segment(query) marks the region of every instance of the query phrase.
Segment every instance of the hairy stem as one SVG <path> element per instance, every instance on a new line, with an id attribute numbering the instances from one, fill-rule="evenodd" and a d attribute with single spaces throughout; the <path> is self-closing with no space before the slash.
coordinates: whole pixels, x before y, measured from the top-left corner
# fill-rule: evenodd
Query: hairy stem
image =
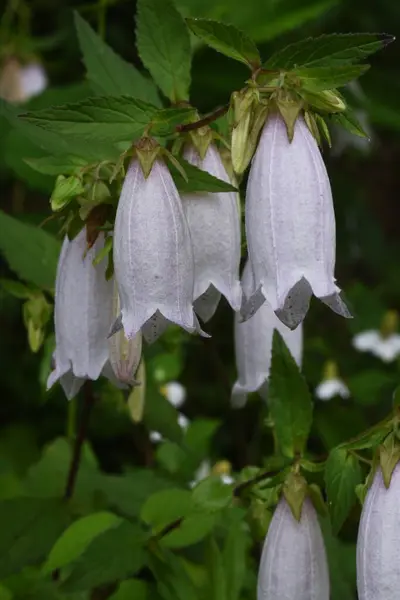
<path id="1" fill-rule="evenodd" d="M 228 112 L 229 108 L 229 103 L 217 109 L 212 113 L 199 120 L 195 122 L 186 124 L 179 125 L 175 128 L 177 132 L 182 133 L 192 131 L 208 125 L 216 120 Z"/>

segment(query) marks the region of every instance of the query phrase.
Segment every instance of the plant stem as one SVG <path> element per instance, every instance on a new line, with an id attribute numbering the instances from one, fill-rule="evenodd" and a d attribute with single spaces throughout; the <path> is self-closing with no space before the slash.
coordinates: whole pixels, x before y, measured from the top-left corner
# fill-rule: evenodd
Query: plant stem
<path id="1" fill-rule="evenodd" d="M 228 112 L 229 108 L 229 103 L 217 109 L 212 113 L 201 119 L 195 122 L 176 126 L 176 132 L 182 133 L 192 131 L 208 125 L 216 120 Z"/>

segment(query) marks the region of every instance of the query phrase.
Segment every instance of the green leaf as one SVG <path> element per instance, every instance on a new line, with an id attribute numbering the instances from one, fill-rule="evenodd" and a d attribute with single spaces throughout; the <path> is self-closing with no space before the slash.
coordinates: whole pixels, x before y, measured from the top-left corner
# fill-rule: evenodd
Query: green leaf
<path id="1" fill-rule="evenodd" d="M 38 172 L 47 175 L 57 175 L 61 174 L 66 175 L 71 175 L 81 168 L 87 165 L 87 161 L 77 156 L 68 156 L 60 157 L 52 155 L 36 158 L 24 158 L 25 162 L 33 169 Z"/>
<path id="2" fill-rule="evenodd" d="M 143 416 L 143 421 L 150 430 L 158 432 L 168 439 L 179 443 L 182 439 L 182 430 L 178 423 L 178 412 L 174 406 L 160 393 L 158 386 L 152 378 L 152 374 L 146 369 L 146 380 L 148 383 L 147 393 Z"/>
<path id="3" fill-rule="evenodd" d="M 353 111 L 348 108 L 345 112 L 332 115 L 331 120 L 338 125 L 341 126 L 348 131 L 353 134 L 363 138 L 369 138 L 368 134 L 364 130 L 357 117 Z"/>
<path id="4" fill-rule="evenodd" d="M 222 510 L 231 504 L 233 498 L 232 496 L 233 486 L 224 484 L 219 476 L 209 476 L 198 483 L 193 490 L 192 497 L 193 506 L 204 511 L 214 512 Z"/>
<path id="5" fill-rule="evenodd" d="M 50 204 L 53 211 L 57 211 L 63 209 L 71 200 L 84 192 L 85 188 L 80 178 L 74 175 L 66 177 L 63 175 L 58 175 L 54 188 L 50 198 Z"/>
<path id="6" fill-rule="evenodd" d="M 275 329 L 273 337 L 272 355 L 269 385 L 268 401 L 280 451 L 285 456 L 292 458 L 298 453 L 303 453 L 312 424 L 312 415 L 313 407 L 311 395 L 307 385 L 296 363 L 279 332 Z"/>
<path id="7" fill-rule="evenodd" d="M 146 600 L 148 596 L 148 584 L 144 581 L 137 579 L 129 579 L 121 583 L 117 591 L 109 597 L 109 600 Z"/>
<path id="8" fill-rule="evenodd" d="M 20 278 L 43 288 L 50 289 L 54 286 L 57 263 L 60 250 L 60 244 L 55 238 L 43 230 L 31 225 L 26 224 L 0 211 L 0 250 L 4 255 L 12 270 L 16 272 Z"/>
<path id="9" fill-rule="evenodd" d="M 163 537 L 160 543 L 164 546 L 171 548 L 183 548 L 197 543 L 204 539 L 213 529 L 216 523 L 216 514 L 206 514 L 198 512 L 187 516 L 183 520 L 178 527 Z"/>
<path id="10" fill-rule="evenodd" d="M 112 50 L 79 14 L 76 10 L 74 13 L 75 25 L 83 58 L 87 71 L 87 76 L 95 92 L 101 95 L 130 95 L 158 106 L 160 102 L 156 88 L 151 80 L 143 76 L 134 66 L 123 59 Z"/>
<path id="11" fill-rule="evenodd" d="M 150 496 L 142 507 L 140 518 L 146 523 L 152 527 L 153 533 L 159 533 L 164 527 L 177 520 L 185 516 L 189 513 L 191 506 L 191 492 L 188 490 L 171 488 L 166 490 L 158 492 Z"/>
<path id="12" fill-rule="evenodd" d="M 227 585 L 227 577 L 224 568 L 224 563 L 222 554 L 215 539 L 211 538 L 206 553 L 206 563 L 208 568 L 207 597 L 211 600 L 230 600 L 230 599 L 227 593 L 228 590 Z"/>
<path id="13" fill-rule="evenodd" d="M 95 538 L 105 531 L 121 523 L 121 519 L 115 515 L 109 512 L 98 512 L 82 518 L 74 522 L 69 528 L 65 530 L 52 549 L 42 570 L 44 574 L 50 573 L 55 570 L 65 566 L 79 558 L 93 540 Z"/>
<path id="14" fill-rule="evenodd" d="M 394 40 L 394 36 L 385 34 L 365 33 L 349 34 L 327 34 L 314 38 L 307 38 L 289 45 L 273 54 L 263 66 L 268 69 L 290 69 L 308 66 L 335 66 L 349 64 L 360 61 L 383 48 Z"/>
<path id="15" fill-rule="evenodd" d="M 11 280 L 5 279 L 0 279 L 0 286 L 9 294 L 19 299 L 28 299 L 32 298 L 35 294 L 35 289 L 30 288 L 23 284 L 18 281 Z"/>
<path id="16" fill-rule="evenodd" d="M 70 519 L 66 506 L 60 499 L 42 499 L 22 497 L 6 500 L 0 502 L 0 528 L 1 532 L 0 549 L 0 578 L 4 578 L 18 571 L 24 567 L 39 562 L 49 551 L 58 537 L 68 524 Z"/>
<path id="17" fill-rule="evenodd" d="M 70 574 L 61 588 L 68 593 L 82 591 L 113 582 L 119 579 L 124 579 L 138 571 L 145 564 L 146 556 L 144 548 L 145 539 L 143 531 L 137 526 L 125 520 L 119 525 L 108 530 L 96 537 L 89 545 L 81 556 L 75 563 Z"/>
<path id="18" fill-rule="evenodd" d="M 214 193 L 223 192 L 237 192 L 238 190 L 232 185 L 224 181 L 213 176 L 207 172 L 194 166 L 183 159 L 179 157 L 179 161 L 187 175 L 188 181 L 186 181 L 174 166 L 169 167 L 176 185 L 181 193 L 206 192 Z"/>
<path id="19" fill-rule="evenodd" d="M 24 114 L 20 117 L 23 121 L 60 135 L 111 143 L 123 142 L 131 142 L 136 138 L 140 137 L 158 109 L 152 105 L 128 96 L 103 97 L 99 96 L 76 103 L 52 107 L 38 111 Z"/>
<path id="20" fill-rule="evenodd" d="M 246 579 L 246 575 L 248 567 L 247 562 L 247 554 L 251 541 L 247 527 L 243 519 L 239 519 L 230 525 L 223 552 L 224 570 L 226 574 L 227 596 L 228 600 L 239 600 Z"/>
<path id="21" fill-rule="evenodd" d="M 176 133 L 176 127 L 179 125 L 195 121 L 197 116 L 197 110 L 191 107 L 174 107 L 159 110 L 154 116 L 152 120 L 151 133 L 156 136 L 168 136 Z"/>
<path id="22" fill-rule="evenodd" d="M 0 584 L 0 600 L 12 600 L 12 595 L 11 591 L 4 586 Z"/>
<path id="23" fill-rule="evenodd" d="M 140 58 L 165 96 L 174 103 L 188 99 L 189 95 L 191 59 L 191 52 L 189 32 L 183 19 L 171 0 L 137 0 L 137 45 Z"/>
<path id="24" fill-rule="evenodd" d="M 306 67 L 291 71 L 301 79 L 302 84 L 305 89 L 314 92 L 333 89 L 340 87 L 357 78 L 363 74 L 369 69 L 369 65 L 340 65 L 340 66 Z"/>
<path id="25" fill-rule="evenodd" d="M 362 473 L 358 461 L 352 454 L 341 448 L 335 448 L 330 454 L 326 463 L 325 476 L 325 482 L 329 508 L 333 530 L 336 534 L 343 524 L 356 500 L 355 487 L 362 482 Z"/>
<path id="26" fill-rule="evenodd" d="M 362 371 L 349 378 L 347 382 L 352 396 L 359 403 L 365 406 L 375 404 L 380 401 L 383 392 L 390 392 L 396 384 L 396 378 L 393 373 L 388 373 L 383 370 L 372 369 L 368 370 Z"/>
<path id="27" fill-rule="evenodd" d="M 243 32 L 235 27 L 235 26 L 208 19 L 198 19 L 188 18 L 186 21 L 191 31 L 205 43 L 219 52 L 225 55 L 243 63 L 254 69 L 258 68 L 261 64 L 260 56 L 257 48 L 254 42 Z"/>
<path id="28" fill-rule="evenodd" d="M 375 425 L 356 437 L 340 445 L 340 449 L 353 450 L 363 450 L 377 447 L 392 430 L 392 423 L 390 417 Z"/>

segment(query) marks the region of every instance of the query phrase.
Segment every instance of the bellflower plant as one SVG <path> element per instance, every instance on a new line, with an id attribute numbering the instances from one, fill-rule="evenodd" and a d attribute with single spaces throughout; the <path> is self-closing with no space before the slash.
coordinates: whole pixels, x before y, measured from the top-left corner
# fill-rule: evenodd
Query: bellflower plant
<path id="1" fill-rule="evenodd" d="M 293 141 L 289 141 L 286 126 L 281 116 L 275 112 L 269 118 L 262 132 L 249 174 L 246 198 L 246 227 L 249 255 L 253 268 L 256 289 L 261 288 L 265 297 L 278 317 L 284 324 L 293 329 L 303 320 L 307 312 L 312 293 L 340 315 L 350 317 L 349 312 L 339 294 L 334 275 L 335 257 L 335 219 L 329 180 L 319 149 L 303 118 L 299 117 L 295 123 Z"/>

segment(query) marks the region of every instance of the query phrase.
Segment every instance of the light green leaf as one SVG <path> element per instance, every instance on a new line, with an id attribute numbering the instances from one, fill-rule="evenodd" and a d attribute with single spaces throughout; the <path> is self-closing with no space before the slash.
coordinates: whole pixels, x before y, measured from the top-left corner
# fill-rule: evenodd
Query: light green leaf
<path id="1" fill-rule="evenodd" d="M 10 590 L 4 586 L 0 584 L 0 600 L 12 600 L 12 594 Z"/>
<path id="2" fill-rule="evenodd" d="M 112 513 L 108 512 L 99 512 L 84 517 L 76 521 L 66 530 L 65 530 L 52 549 L 42 570 L 44 574 L 50 573 L 55 570 L 65 566 L 76 560 L 81 556 L 93 539 L 105 531 L 121 523 L 121 519 Z"/>
<path id="3" fill-rule="evenodd" d="M 20 116 L 23 121 L 60 135 L 111 143 L 115 143 L 124 141 L 131 142 L 141 135 L 158 109 L 152 105 L 128 96 L 95 97 L 76 103 L 52 107 L 38 111 L 24 114 Z"/>
<path id="4" fill-rule="evenodd" d="M 204 539 L 214 528 L 216 521 L 216 515 L 214 514 L 194 513 L 185 517 L 179 526 L 163 537 L 160 543 L 164 546 L 171 548 L 183 548 L 197 543 Z"/>
<path id="5" fill-rule="evenodd" d="M 4 578 L 17 572 L 24 567 L 38 562 L 44 558 L 58 537 L 69 523 L 70 518 L 65 504 L 60 499 L 42 499 L 23 497 L 0 501 L 0 528 L 1 532 L 0 547 L 0 578 Z"/>
<path id="6" fill-rule="evenodd" d="M 204 170 L 200 169 L 181 158 L 178 159 L 187 176 L 188 180 L 186 181 L 175 167 L 171 165 L 170 169 L 175 183 L 180 193 L 207 192 L 213 193 L 222 192 L 232 192 L 239 191 L 234 186 L 222 180 L 215 177 Z"/>
<path id="7" fill-rule="evenodd" d="M 227 577 L 224 568 L 224 563 L 222 554 L 215 539 L 211 537 L 206 553 L 206 562 L 208 569 L 208 578 L 207 593 L 206 597 L 212 600 L 229 600 L 227 584 Z"/>
<path id="8" fill-rule="evenodd" d="M 4 255 L 12 270 L 16 272 L 20 278 L 43 288 L 50 289 L 54 286 L 57 262 L 60 249 L 60 244 L 55 238 L 43 230 L 31 225 L 26 224 L 0 211 L 0 250 Z"/>
<path id="9" fill-rule="evenodd" d="M 159 533 L 164 527 L 177 520 L 185 516 L 189 513 L 191 506 L 191 494 L 189 490 L 171 488 L 156 493 L 150 496 L 142 507 L 140 518 L 146 523 L 151 526 L 154 533 Z"/>
<path id="10" fill-rule="evenodd" d="M 87 165 L 87 161 L 82 158 L 73 155 L 62 157 L 51 155 L 38 158 L 24 158 L 25 162 L 33 169 L 38 172 L 47 175 L 57 175 L 61 174 L 66 175 L 71 175 L 81 168 Z"/>
<path id="11" fill-rule="evenodd" d="M 172 0 L 137 0 L 137 45 L 140 58 L 165 96 L 174 103 L 188 99 L 189 95 L 191 59 L 190 37 L 185 22 L 175 6 Z"/>
<path id="12" fill-rule="evenodd" d="M 357 117 L 351 109 L 347 108 L 346 112 L 342 113 L 335 114 L 331 116 L 331 120 L 338 125 L 342 127 L 351 133 L 360 137 L 365 138 L 369 138 L 368 134 L 364 130 Z"/>
<path id="13" fill-rule="evenodd" d="M 228 600 L 239 600 L 246 577 L 248 567 L 247 562 L 247 554 L 251 541 L 245 520 L 239 519 L 230 525 L 223 552 L 224 570 L 226 574 L 227 596 Z"/>
<path id="14" fill-rule="evenodd" d="M 109 600 L 146 600 L 148 596 L 148 584 L 144 581 L 137 579 L 128 579 L 120 584 L 117 591 L 109 597 Z"/>
<path id="15" fill-rule="evenodd" d="M 235 26 L 207 19 L 195 19 L 189 18 L 186 21 L 191 31 L 205 43 L 219 52 L 238 61 L 242 62 L 254 70 L 261 65 L 260 55 L 254 42 L 244 33 Z"/>
<path id="16" fill-rule="evenodd" d="M 138 571 L 145 564 L 146 556 L 144 548 L 145 537 L 143 531 L 137 526 L 125 520 L 119 525 L 108 530 L 96 537 L 89 545 L 85 551 L 75 563 L 70 574 L 60 589 L 68 593 L 88 590 L 120 579 L 124 579 Z"/>
<path id="17" fill-rule="evenodd" d="M 96 92 L 105 95 L 130 95 L 140 100 L 146 101 L 158 106 L 160 102 L 156 87 L 150 79 L 142 75 L 134 66 L 123 59 L 112 50 L 79 14 L 74 11 L 75 25 L 83 58 L 87 71 L 87 76 Z"/>
<path id="18" fill-rule="evenodd" d="M 225 508 L 231 504 L 233 497 L 232 498 L 233 485 L 228 485 L 224 484 L 219 476 L 209 476 L 197 484 L 193 490 L 192 497 L 193 506 L 202 510 L 212 512 L 219 511 Z"/>
<path id="19" fill-rule="evenodd" d="M 394 36 L 385 34 L 365 33 L 335 34 L 322 35 L 316 38 L 309 38 L 293 43 L 273 54 L 264 65 L 266 69 L 293 69 L 299 67 L 334 66 L 350 64 L 361 60 L 383 48 L 394 40 Z"/>
<path id="20" fill-rule="evenodd" d="M 314 92 L 333 89 L 342 86 L 359 77 L 369 69 L 369 65 L 341 65 L 339 66 L 306 67 L 293 70 L 292 72 L 301 79 L 302 84 L 305 89 Z"/>
<path id="21" fill-rule="evenodd" d="M 8 293 L 16 298 L 21 299 L 28 299 L 32 298 L 35 294 L 35 288 L 31 288 L 17 281 L 5 279 L 0 279 L 0 286 Z"/>
<path id="22" fill-rule="evenodd" d="M 330 454 L 327 461 L 325 471 L 325 480 L 327 496 L 333 531 L 337 533 L 343 524 L 356 500 L 355 487 L 362 482 L 362 473 L 358 461 L 352 454 L 341 448 L 335 448 Z"/>
<path id="23" fill-rule="evenodd" d="M 313 406 L 310 392 L 304 379 L 296 363 L 279 332 L 275 329 L 273 339 L 272 356 L 269 383 L 268 401 L 280 451 L 285 456 L 292 458 L 298 453 L 303 453 L 311 427 Z"/>
<path id="24" fill-rule="evenodd" d="M 62 209 L 74 198 L 83 193 L 85 189 L 80 178 L 74 175 L 67 177 L 63 175 L 59 175 L 56 180 L 55 186 L 50 199 L 50 204 L 53 211 L 57 211 Z"/>

